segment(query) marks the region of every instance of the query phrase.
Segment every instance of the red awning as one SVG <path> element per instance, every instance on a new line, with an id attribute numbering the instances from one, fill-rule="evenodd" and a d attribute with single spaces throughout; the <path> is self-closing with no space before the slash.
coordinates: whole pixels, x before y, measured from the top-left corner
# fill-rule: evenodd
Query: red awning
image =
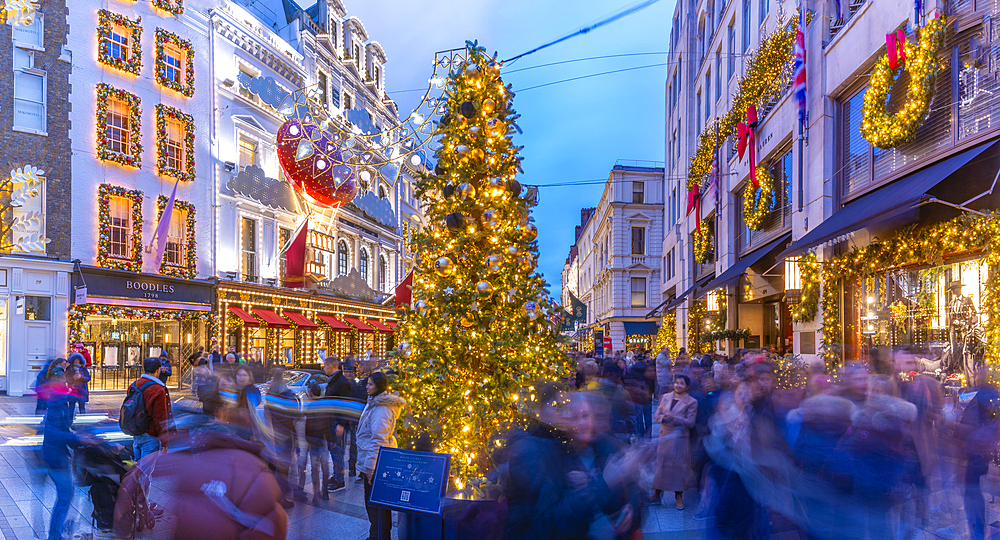
<path id="1" fill-rule="evenodd" d="M 348 332 L 352 329 L 350 326 L 330 315 L 323 315 L 321 314 L 317 316 L 320 320 L 324 322 L 331 327 L 332 331 L 339 332 Z"/>
<path id="2" fill-rule="evenodd" d="M 394 331 L 393 329 L 378 321 L 369 319 L 367 320 L 367 324 L 374 328 L 374 329 L 380 333 L 393 333 Z"/>
<path id="3" fill-rule="evenodd" d="M 359 332 L 366 333 L 374 333 L 374 330 L 366 324 L 358 319 L 349 317 L 344 317 L 345 321 L 355 327 Z"/>
<path id="4" fill-rule="evenodd" d="M 284 312 L 283 315 L 289 320 L 300 328 L 305 329 L 313 329 L 318 327 L 318 325 L 301 314 L 296 312 Z"/>
<path id="5" fill-rule="evenodd" d="M 288 328 L 291 326 L 289 322 L 282 318 L 276 313 L 270 310 L 259 308 L 254 308 L 253 310 L 254 314 L 261 318 L 269 327 L 278 328 Z"/>
<path id="6" fill-rule="evenodd" d="M 395 329 L 397 326 L 397 322 L 395 321 L 391 321 L 391 320 L 385 322 L 385 325 L 393 329 Z"/>
<path id="7" fill-rule="evenodd" d="M 229 311 L 236 315 L 236 316 L 240 318 L 244 326 L 251 327 L 255 327 L 259 326 L 258 321 L 252 316 L 242 309 L 238 307 L 234 306 L 228 306 Z"/>

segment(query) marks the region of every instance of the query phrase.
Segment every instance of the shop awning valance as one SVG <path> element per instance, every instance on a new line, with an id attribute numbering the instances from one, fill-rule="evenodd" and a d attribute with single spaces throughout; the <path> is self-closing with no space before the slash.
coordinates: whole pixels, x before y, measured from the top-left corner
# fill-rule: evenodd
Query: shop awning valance
<path id="1" fill-rule="evenodd" d="M 800 254 L 811 248 L 847 235 L 863 228 L 895 218 L 913 209 L 925 197 L 926 193 L 986 150 L 995 145 L 998 141 L 993 141 L 965 151 L 920 170 L 849 203 L 784 250 L 777 258 L 783 258 Z"/>
<path id="2" fill-rule="evenodd" d="M 714 278 L 714 273 L 705 277 L 698 281 L 688 289 L 674 299 L 663 308 L 664 311 L 669 311 L 675 308 L 683 302 L 686 297 L 693 293 L 696 289 L 700 288 L 704 289 L 704 285 L 705 285 Z"/>
<path id="3" fill-rule="evenodd" d="M 377 332 L 382 333 L 393 333 L 394 331 L 393 329 L 380 322 L 376 320 L 368 319 L 367 324 L 374 328 Z"/>
<path id="4" fill-rule="evenodd" d="M 344 320 L 349 324 L 355 327 L 359 332 L 366 333 L 374 333 L 374 330 L 369 326 L 360 320 L 355 318 L 348 317 L 344 317 Z"/>
<path id="5" fill-rule="evenodd" d="M 670 297 L 665 299 L 648 313 L 644 317 L 648 319 L 655 316 L 659 310 L 669 303 L 673 301 L 676 297 Z"/>
<path id="6" fill-rule="evenodd" d="M 385 324 L 387 326 L 391 328 L 391 329 L 395 329 L 397 326 L 397 322 L 393 321 L 386 321 Z"/>
<path id="7" fill-rule="evenodd" d="M 328 325 L 329 325 L 332 331 L 339 332 L 349 332 L 351 329 L 351 327 L 345 323 L 330 315 L 323 315 L 321 314 L 317 317 Z"/>
<path id="8" fill-rule="evenodd" d="M 264 321 L 269 327 L 276 328 L 288 328 L 292 325 L 273 311 L 261 308 L 253 308 L 253 313 Z"/>
<path id="9" fill-rule="evenodd" d="M 234 306 L 228 306 L 228 310 L 237 316 L 242 321 L 244 326 L 250 327 L 254 327 L 259 326 L 258 321 L 251 315 L 242 309 L 238 307 Z"/>
<path id="10" fill-rule="evenodd" d="M 313 329 L 319 327 L 316 323 L 310 320 L 300 313 L 292 312 L 284 312 L 283 315 L 290 321 L 302 329 Z"/>
<path id="11" fill-rule="evenodd" d="M 746 271 L 750 267 L 781 246 L 784 246 L 791 239 L 791 234 L 785 234 L 772 242 L 750 253 L 739 260 L 725 271 L 718 277 L 707 284 L 703 289 L 711 290 L 721 286 L 726 285 L 740 278 Z"/>
<path id="12" fill-rule="evenodd" d="M 626 336 L 633 335 L 656 335 L 658 331 L 658 327 L 656 323 L 652 321 L 643 321 L 639 322 L 625 321 L 623 323 Z"/>

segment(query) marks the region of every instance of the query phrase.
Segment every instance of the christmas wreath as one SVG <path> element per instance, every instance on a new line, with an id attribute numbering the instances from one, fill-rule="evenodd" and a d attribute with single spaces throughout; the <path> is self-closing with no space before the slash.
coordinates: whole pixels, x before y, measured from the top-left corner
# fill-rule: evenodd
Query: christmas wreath
<path id="1" fill-rule="evenodd" d="M 694 259 L 697 264 L 704 264 L 708 260 L 708 256 L 712 249 L 712 240 L 710 228 L 711 224 L 711 219 L 707 218 L 701 222 L 700 230 L 696 230 L 693 236 L 693 243 Z"/>
<path id="2" fill-rule="evenodd" d="M 756 169 L 756 176 L 758 183 L 756 190 L 752 185 L 748 185 L 744 192 L 743 216 L 746 224 L 752 231 L 759 231 L 763 226 L 764 221 L 771 212 L 774 200 L 774 180 L 767 168 L 759 165 Z"/>
<path id="3" fill-rule="evenodd" d="M 918 30 L 918 38 L 916 46 L 904 41 L 905 63 L 894 69 L 890 67 L 888 55 L 883 53 L 874 66 L 863 105 L 861 131 L 867 140 L 880 149 L 889 149 L 912 141 L 928 114 L 939 68 L 938 51 L 942 47 L 947 27 L 943 16 L 928 22 L 926 26 Z M 908 70 L 911 78 L 906 99 L 900 111 L 890 115 L 887 106 L 893 83 L 903 69 Z"/>

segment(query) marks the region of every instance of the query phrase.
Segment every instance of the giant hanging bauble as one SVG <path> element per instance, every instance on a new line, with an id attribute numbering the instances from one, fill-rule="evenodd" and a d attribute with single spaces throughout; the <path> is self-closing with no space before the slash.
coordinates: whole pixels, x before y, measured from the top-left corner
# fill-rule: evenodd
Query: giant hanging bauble
<path id="1" fill-rule="evenodd" d="M 462 183 L 457 187 L 456 192 L 460 200 L 464 201 L 466 199 L 475 197 L 475 188 L 470 184 L 466 183 Z"/>
<path id="2" fill-rule="evenodd" d="M 455 267 L 453 262 L 450 258 L 446 257 L 440 257 L 435 261 L 434 265 L 434 269 L 437 274 L 441 277 L 446 277 L 450 275 L 454 272 Z"/>
<path id="3" fill-rule="evenodd" d="M 488 298 L 494 293 L 494 288 L 492 284 L 488 281 L 484 281 L 477 282 L 476 287 L 476 292 L 481 296 Z"/>
<path id="4" fill-rule="evenodd" d="M 446 225 L 449 231 L 453 233 L 457 233 L 462 231 L 466 227 L 467 221 L 466 217 L 462 214 L 457 212 L 448 215 L 446 218 Z"/>
<path id="5" fill-rule="evenodd" d="M 481 217 L 481 221 L 485 229 L 490 230 L 495 229 L 499 224 L 500 218 L 498 210 L 491 208 L 483 212 Z"/>
<path id="6" fill-rule="evenodd" d="M 414 303 L 414 309 L 422 316 L 426 315 L 430 308 L 429 303 L 425 300 L 421 299 Z"/>
<path id="7" fill-rule="evenodd" d="M 279 129 L 277 135 L 277 149 L 278 161 L 288 180 L 295 190 L 318 205 L 331 208 L 336 208 L 354 199 L 359 190 L 357 178 L 351 167 L 344 164 L 339 147 L 316 123 L 302 121 L 296 118 L 289 118 Z"/>

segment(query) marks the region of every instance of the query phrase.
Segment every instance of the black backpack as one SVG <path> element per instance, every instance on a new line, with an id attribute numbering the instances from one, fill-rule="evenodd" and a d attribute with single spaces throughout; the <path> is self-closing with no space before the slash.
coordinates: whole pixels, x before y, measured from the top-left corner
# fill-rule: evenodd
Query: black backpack
<path id="1" fill-rule="evenodd" d="M 128 435 L 137 436 L 147 433 L 150 426 L 150 420 L 149 415 L 146 409 L 143 391 L 150 385 L 156 383 L 151 380 L 147 380 L 141 387 L 137 387 L 135 382 L 131 385 L 121 407 L 119 421 L 120 428 L 122 432 Z"/>

